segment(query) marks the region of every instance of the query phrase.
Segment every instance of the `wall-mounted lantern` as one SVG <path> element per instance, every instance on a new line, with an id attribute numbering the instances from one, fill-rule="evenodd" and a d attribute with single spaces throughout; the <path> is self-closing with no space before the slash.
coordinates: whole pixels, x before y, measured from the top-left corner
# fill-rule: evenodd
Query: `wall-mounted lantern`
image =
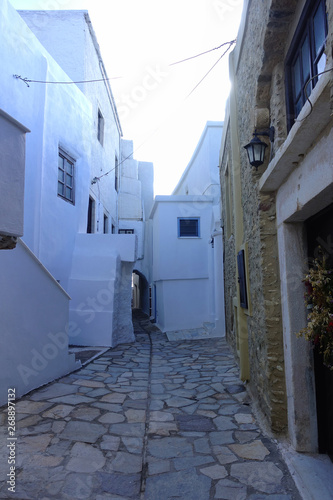
<path id="1" fill-rule="evenodd" d="M 269 137 L 271 143 L 274 143 L 274 138 L 275 130 L 273 126 L 266 131 L 261 132 L 257 132 L 257 129 L 253 134 L 253 139 L 244 147 L 247 151 L 248 157 L 250 164 L 256 168 L 256 169 L 263 164 L 264 160 L 265 151 L 267 144 L 261 141 L 258 137 L 258 135 L 265 136 Z"/>

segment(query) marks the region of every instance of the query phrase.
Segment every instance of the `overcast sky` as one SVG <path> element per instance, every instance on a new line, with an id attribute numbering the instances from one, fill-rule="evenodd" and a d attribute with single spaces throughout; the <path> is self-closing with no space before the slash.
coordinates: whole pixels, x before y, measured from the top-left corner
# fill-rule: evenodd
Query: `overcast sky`
<path id="1" fill-rule="evenodd" d="M 108 77 L 123 77 L 110 81 L 120 117 L 124 138 L 134 140 L 134 158 L 144 161 L 153 161 L 155 169 L 155 195 L 171 193 L 192 155 L 207 121 L 223 121 L 226 101 L 229 92 L 228 55 L 224 56 L 196 89 L 191 92 L 222 55 L 226 47 L 222 47 L 200 57 L 172 66 L 170 64 L 212 49 L 236 38 L 241 15 L 243 0 L 9 0 L 16 9 L 86 9 L 89 13 L 100 47 Z"/>

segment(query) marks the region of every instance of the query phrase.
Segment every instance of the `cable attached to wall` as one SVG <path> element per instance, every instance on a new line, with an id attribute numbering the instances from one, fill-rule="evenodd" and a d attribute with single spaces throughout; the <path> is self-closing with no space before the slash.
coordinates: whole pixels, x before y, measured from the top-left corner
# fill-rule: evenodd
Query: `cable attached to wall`
<path id="1" fill-rule="evenodd" d="M 45 81 L 28 79 L 27 77 L 21 77 L 21 75 L 14 74 L 13 77 L 21 80 L 28 86 L 26 87 L 30 87 L 29 83 L 50 84 L 59 84 L 63 85 L 80 84 L 89 83 L 104 82 L 106 81 L 119 79 L 124 78 L 120 76 L 118 77 L 114 77 L 98 79 L 89 80 L 75 81 Z"/>
<path id="2" fill-rule="evenodd" d="M 228 45 L 227 49 L 223 53 L 219 58 L 213 65 L 199 82 L 195 86 L 190 92 L 183 100 L 181 104 L 183 104 L 191 95 L 205 79 L 218 63 L 230 49 L 235 42 L 235 40 L 228 42 L 222 45 Z M 132 156 L 154 135 L 155 135 L 160 128 L 163 122 L 159 126 L 158 125 L 149 136 L 128 156 L 121 161 L 118 165 L 119 166 L 128 159 Z M 105 173 L 99 176 L 94 177 L 91 183 L 93 184 L 100 180 L 102 177 L 106 176 L 113 171 L 117 167 L 114 167 Z M 214 50 L 216 49 L 211 49 Z"/>
<path id="3" fill-rule="evenodd" d="M 127 78 L 125 76 L 107 77 L 107 78 L 87 80 L 73 81 L 52 81 L 34 80 L 27 77 L 23 77 L 17 74 L 14 74 L 13 77 L 22 81 L 30 88 L 30 83 L 48 84 L 58 84 L 65 85 L 78 84 L 93 83 Z M 223 43 L 217 47 L 208 50 L 187 58 L 168 64 L 169 67 L 180 64 L 219 49 L 226 45 L 229 46 L 228 50 L 232 45 L 236 43 L 236 39 Z"/>
<path id="4" fill-rule="evenodd" d="M 313 111 L 313 105 L 307 93 L 307 87 L 312 80 L 325 73 L 327 73 L 331 71 L 333 71 L 333 68 L 330 68 L 330 69 L 323 71 L 317 74 L 312 77 L 305 83 L 304 87 L 304 91 L 306 99 L 309 102 L 310 106 L 310 110 L 308 114 L 302 119 L 295 119 L 294 122 L 301 122 L 308 118 Z"/>
<path id="5" fill-rule="evenodd" d="M 185 102 L 199 86 L 210 73 L 218 63 L 226 54 L 236 42 L 236 39 L 223 43 L 217 47 L 211 49 L 203 52 L 182 60 L 177 61 L 168 65 L 169 66 L 177 65 L 217 50 L 227 45 L 226 49 L 223 53 L 208 71 L 195 86 L 184 99 L 183 102 Z M 13 77 L 22 81 L 30 88 L 30 83 L 48 84 L 62 84 L 67 85 L 72 84 L 95 83 L 124 78 L 123 76 L 90 80 L 72 81 L 65 82 L 61 81 L 49 81 L 33 80 L 14 73 Z M 118 167 L 132 156 L 158 131 L 161 126 L 161 123 L 135 150 L 118 164 Z M 100 176 L 96 176 L 92 179 L 91 184 L 94 185 L 102 178 L 115 170 L 116 166 Z"/>

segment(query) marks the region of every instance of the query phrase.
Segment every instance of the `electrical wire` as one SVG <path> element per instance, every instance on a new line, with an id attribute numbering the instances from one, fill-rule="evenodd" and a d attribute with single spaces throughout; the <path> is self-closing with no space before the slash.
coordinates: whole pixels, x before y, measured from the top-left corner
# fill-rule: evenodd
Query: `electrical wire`
<path id="1" fill-rule="evenodd" d="M 236 39 L 233 40 L 229 42 L 225 42 L 223 43 L 219 46 L 196 55 L 184 59 L 170 64 L 167 66 L 171 66 L 179 64 L 206 54 L 211 52 L 215 50 L 217 50 L 226 45 L 231 45 L 236 43 Z"/>
<path id="2" fill-rule="evenodd" d="M 107 78 L 87 80 L 75 81 L 49 81 L 37 80 L 29 79 L 28 77 L 24 77 L 24 79 L 21 75 L 15 74 L 12 76 L 21 80 L 30 88 L 30 83 L 49 84 L 58 84 L 67 85 L 76 84 L 93 83 L 114 80 L 126 78 L 125 76 L 107 77 Z M 213 51 L 217 50 L 226 45 L 230 46 L 236 43 L 236 39 L 228 42 L 221 43 L 221 45 L 190 57 L 168 64 L 169 67 L 174 66 L 201 56 L 209 53 Z"/>
<path id="3" fill-rule="evenodd" d="M 208 75 L 214 68 L 218 63 L 230 49 L 234 41 L 230 42 L 228 47 L 214 64 L 208 71 L 204 76 L 198 83 L 191 91 L 188 95 L 187 97 L 189 97 L 196 89 Z"/>
<path id="4" fill-rule="evenodd" d="M 230 49 L 235 41 L 227 42 L 229 46 L 203 77 L 183 100 L 181 104 L 182 105 L 198 87 L 223 57 Z M 152 132 L 139 146 L 134 149 L 133 153 L 132 153 L 121 161 L 118 165 L 119 167 L 123 163 L 138 151 L 152 136 L 156 134 L 162 125 L 166 120 L 162 121 Z M 106 176 L 113 171 L 117 167 L 114 167 L 105 173 L 93 179 L 91 183 L 95 183 L 103 177 Z M 225 45 L 227 44 L 222 44 Z"/>
<path id="5" fill-rule="evenodd" d="M 323 71 L 317 74 L 312 77 L 305 83 L 304 87 L 304 91 L 306 99 L 309 102 L 310 106 L 310 110 L 308 114 L 302 119 L 295 119 L 294 122 L 301 122 L 308 118 L 313 111 L 313 106 L 312 102 L 311 102 L 307 92 L 307 87 L 312 80 L 325 73 L 329 72 L 333 70 L 333 68 L 330 68 L 330 69 Z"/>
<path id="6" fill-rule="evenodd" d="M 230 41 L 232 42 L 227 42 L 223 45 L 229 44 L 228 48 L 224 52 L 198 83 L 185 98 L 183 102 L 193 93 L 208 75 L 214 68 L 226 53 L 228 52 L 235 41 Z M 155 128 L 153 132 L 129 155 L 121 161 L 118 165 L 119 166 L 132 156 L 158 131 L 162 124 Z M 333 70 L 333 68 L 331 68 L 315 75 L 306 82 L 304 88 L 307 100 L 309 101 L 311 108 L 310 113 L 306 117 L 301 120 L 294 120 L 297 121 L 302 121 L 310 115 L 313 109 L 312 104 L 307 94 L 306 89 L 307 85 L 315 78 L 319 76 L 324 73 L 326 73 Z M 108 171 L 100 176 L 93 179 L 92 183 L 95 183 L 103 177 L 106 176 L 114 170 L 116 169 L 114 168 Z"/>
<path id="7" fill-rule="evenodd" d="M 89 80 L 75 81 L 45 81 L 28 79 L 27 77 L 22 78 L 20 75 L 15 74 L 12 76 L 23 81 L 27 86 L 28 87 L 30 87 L 29 83 L 51 84 L 59 84 L 64 85 L 79 84 L 88 83 L 103 82 L 111 80 L 121 79 L 125 77 L 121 77 L 123 76 L 98 79 Z"/>
<path id="8" fill-rule="evenodd" d="M 185 102 L 204 80 L 224 56 L 236 42 L 236 39 L 230 41 L 222 43 L 220 46 L 213 48 L 195 55 L 175 62 L 168 65 L 168 66 L 172 66 L 180 64 L 201 56 L 221 48 L 224 46 L 228 45 L 227 49 L 223 53 L 208 71 L 201 79 L 184 99 L 183 102 Z M 13 77 L 21 80 L 29 87 L 30 87 L 29 83 L 52 84 L 65 84 L 63 85 L 77 84 L 101 82 L 118 79 L 125 78 L 121 76 L 108 78 L 88 80 L 74 81 L 49 81 L 33 80 L 14 73 Z M 122 160 L 118 165 L 118 167 L 132 156 L 158 131 L 161 126 L 161 123 L 132 153 Z M 103 177 L 114 171 L 116 166 L 105 173 L 92 179 L 91 184 L 94 184 L 98 181 Z"/>

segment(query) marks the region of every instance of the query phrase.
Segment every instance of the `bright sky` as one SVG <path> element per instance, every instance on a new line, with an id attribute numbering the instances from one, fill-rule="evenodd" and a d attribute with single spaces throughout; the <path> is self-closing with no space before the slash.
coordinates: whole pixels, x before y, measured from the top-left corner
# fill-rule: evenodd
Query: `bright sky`
<path id="1" fill-rule="evenodd" d="M 16 9 L 84 9 L 88 10 L 100 47 L 107 73 L 110 78 L 120 76 L 124 78 L 110 81 L 121 122 L 124 138 L 134 140 L 134 159 L 154 162 L 155 180 L 155 195 L 170 194 L 180 178 L 192 155 L 207 121 L 223 121 L 226 101 L 229 91 L 228 56 L 223 57 L 189 97 L 190 93 L 222 55 L 226 46 L 200 57 L 173 66 L 169 64 L 217 47 L 236 38 L 244 0 L 9 0 Z"/>

